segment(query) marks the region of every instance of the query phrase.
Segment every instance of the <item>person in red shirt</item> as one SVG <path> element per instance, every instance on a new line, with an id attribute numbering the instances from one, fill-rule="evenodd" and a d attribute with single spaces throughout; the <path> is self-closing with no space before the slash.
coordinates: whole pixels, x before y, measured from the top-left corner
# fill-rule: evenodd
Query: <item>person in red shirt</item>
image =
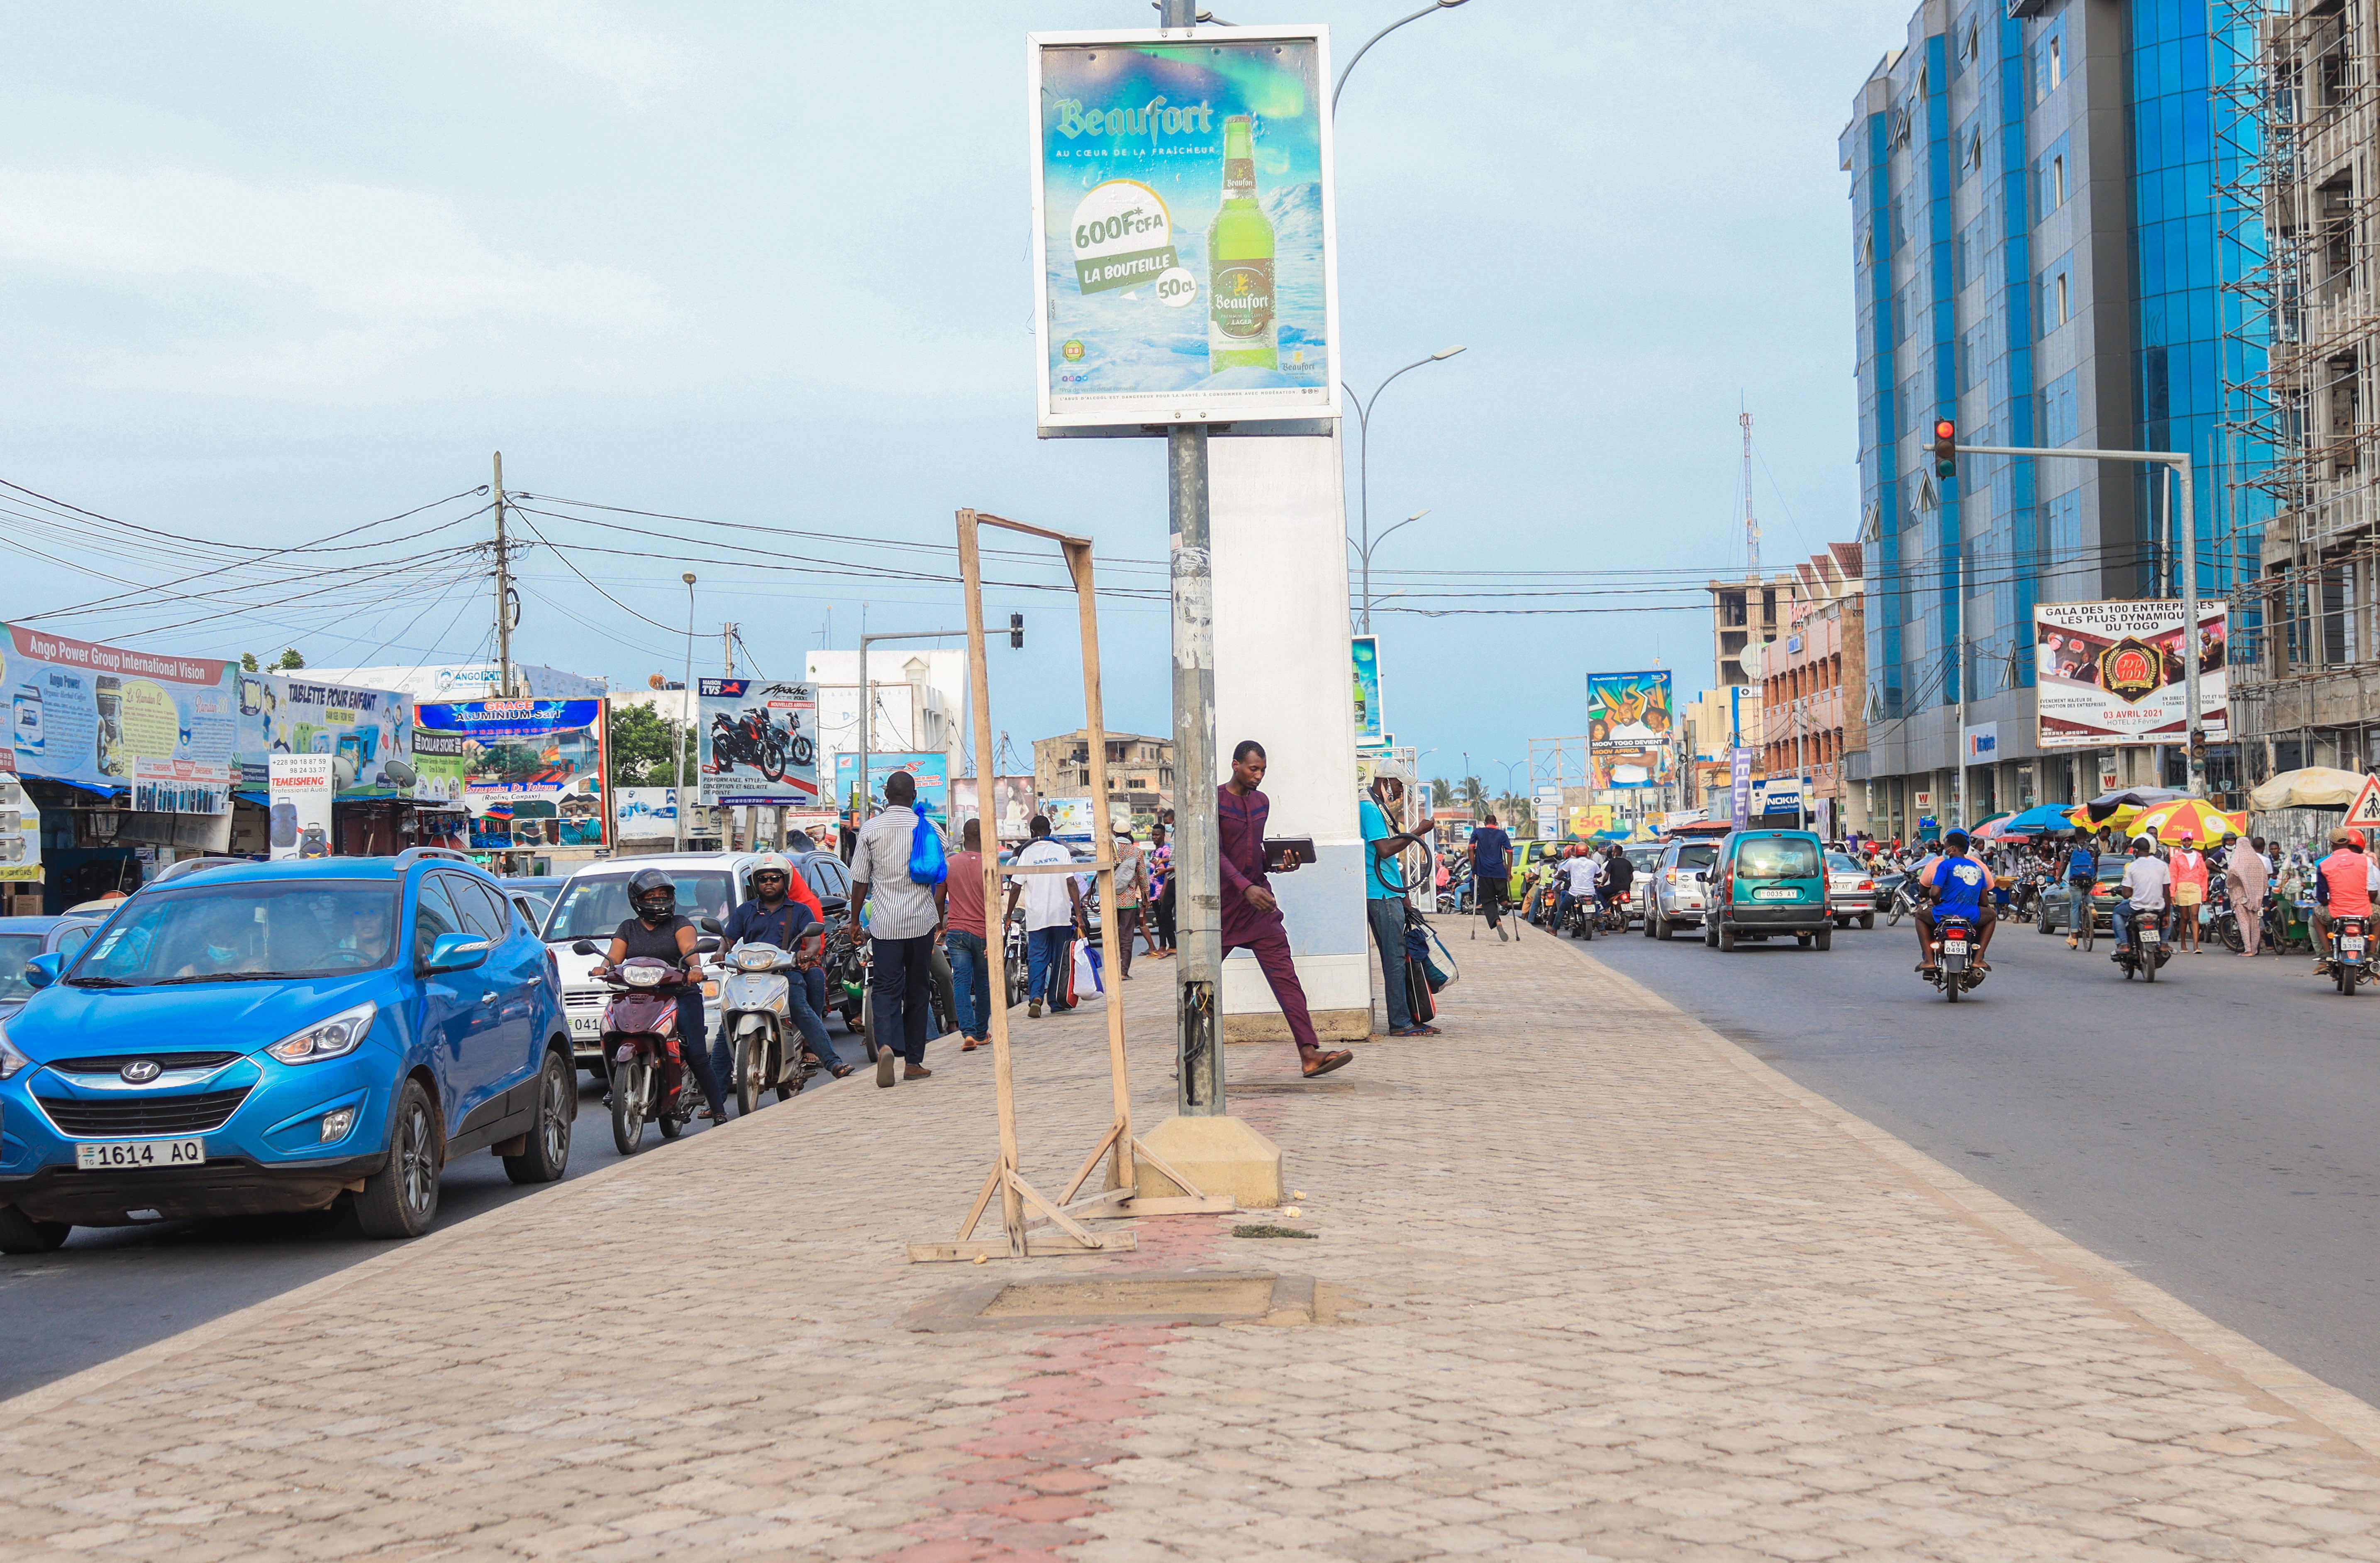
<path id="1" fill-rule="evenodd" d="M 2317 865 L 2315 879 L 2316 905 L 2311 922 L 2316 951 L 2315 973 L 2322 974 L 2330 968 L 2331 931 L 2336 916 L 2371 917 L 2373 894 L 2380 891 L 2380 865 L 2364 852 L 2362 833 L 2339 827 L 2330 834 L 2331 853 Z"/>
<path id="2" fill-rule="evenodd" d="M 942 944 L 952 970 L 953 1004 L 963 1042 L 961 1052 L 974 1050 L 988 1040 L 991 1002 L 979 819 L 968 819 L 963 826 L 962 849 L 948 859 L 945 881 L 936 891 L 942 903 Z"/>

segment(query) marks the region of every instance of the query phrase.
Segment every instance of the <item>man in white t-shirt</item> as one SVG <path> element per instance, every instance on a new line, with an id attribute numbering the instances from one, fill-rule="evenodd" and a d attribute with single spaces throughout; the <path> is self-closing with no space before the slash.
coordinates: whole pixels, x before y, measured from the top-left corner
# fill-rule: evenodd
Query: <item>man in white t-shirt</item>
<path id="1" fill-rule="evenodd" d="M 2143 910 L 2163 912 L 2171 901 L 2171 873 L 2169 867 L 2154 854 L 2148 837 L 2136 838 L 2131 845 L 2132 855 L 2122 878 L 2127 898 L 2115 904 L 2112 914 L 2117 948 L 2119 952 L 2126 946 L 2131 916 Z"/>
<path id="2" fill-rule="evenodd" d="M 1008 904 L 1012 911 L 1022 899 L 1027 935 L 1029 1018 L 1039 1018 L 1052 983 L 1063 984 L 1056 963 L 1067 958 L 1067 944 L 1080 918 L 1080 890 L 1074 873 L 1038 873 L 1015 878 Z M 1029 827 L 1033 840 L 1015 857 L 1015 866 L 1066 865 L 1074 861 L 1066 847 L 1050 839 L 1050 824 L 1046 816 L 1035 815 Z"/>
<path id="3" fill-rule="evenodd" d="M 1602 864 L 1591 852 L 1573 848 L 1575 855 L 1565 859 L 1560 865 L 1561 889 L 1556 924 L 1558 930 L 1571 905 L 1584 901 L 1591 908 L 1596 888 L 1602 879 Z"/>

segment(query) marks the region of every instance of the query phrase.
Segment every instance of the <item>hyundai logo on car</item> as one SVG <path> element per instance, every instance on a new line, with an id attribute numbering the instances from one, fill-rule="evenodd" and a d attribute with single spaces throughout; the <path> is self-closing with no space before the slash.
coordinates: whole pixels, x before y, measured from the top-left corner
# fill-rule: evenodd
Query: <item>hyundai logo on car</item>
<path id="1" fill-rule="evenodd" d="M 163 1064 L 152 1059 L 135 1059 L 120 1067 L 119 1077 L 128 1083 L 137 1085 L 149 1083 L 158 1079 L 164 1071 Z"/>

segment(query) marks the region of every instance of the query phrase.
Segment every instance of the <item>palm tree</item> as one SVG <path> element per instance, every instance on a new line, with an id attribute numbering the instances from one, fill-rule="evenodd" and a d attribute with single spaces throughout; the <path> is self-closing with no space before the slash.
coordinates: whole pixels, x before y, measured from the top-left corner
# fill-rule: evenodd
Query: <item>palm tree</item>
<path id="1" fill-rule="evenodd" d="M 1487 791 L 1484 783 L 1477 775 L 1464 777 L 1460 787 L 1463 800 L 1466 806 L 1477 809 L 1486 801 Z"/>
<path id="2" fill-rule="evenodd" d="M 1462 800 L 1454 785 L 1448 779 L 1442 776 L 1434 776 L 1426 784 L 1430 788 L 1434 799 L 1443 805 L 1450 807 L 1458 806 Z"/>

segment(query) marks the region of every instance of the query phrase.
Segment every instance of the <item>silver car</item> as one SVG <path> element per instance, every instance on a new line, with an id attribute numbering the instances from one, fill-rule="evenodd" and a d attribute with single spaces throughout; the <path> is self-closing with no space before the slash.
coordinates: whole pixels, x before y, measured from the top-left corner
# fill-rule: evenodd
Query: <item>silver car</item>
<path id="1" fill-rule="evenodd" d="M 1648 899 L 1645 931 L 1647 937 L 1668 940 L 1677 929 L 1698 929 L 1703 922 L 1706 885 L 1695 876 L 1710 869 L 1718 860 L 1719 843 L 1706 837 L 1677 840 L 1663 848 L 1656 869 L 1646 878 Z"/>
<path id="2" fill-rule="evenodd" d="M 1874 928 L 1878 896 L 1876 880 L 1872 873 L 1848 853 L 1829 851 L 1825 854 L 1828 876 L 1828 907 L 1837 928 L 1848 928 L 1855 918 L 1864 929 Z"/>

